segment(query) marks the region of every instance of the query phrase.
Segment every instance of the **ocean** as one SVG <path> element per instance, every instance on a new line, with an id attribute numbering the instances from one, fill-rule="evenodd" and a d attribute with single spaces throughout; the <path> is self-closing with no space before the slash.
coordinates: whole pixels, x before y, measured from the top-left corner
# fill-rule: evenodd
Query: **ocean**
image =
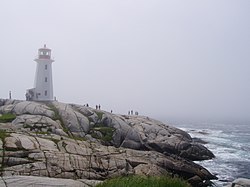
<path id="1" fill-rule="evenodd" d="M 237 178 L 242 177 L 246 178 L 250 178 L 250 124 L 233 124 L 211 123 L 199 123 L 194 124 L 190 123 L 178 123 L 173 125 L 189 133 L 193 138 L 197 138 L 202 140 L 206 142 L 205 146 L 215 154 L 215 158 L 211 160 L 196 162 L 206 168 L 212 173 L 216 175 L 219 179 L 214 181 L 214 186 L 219 187 L 225 186 Z"/>

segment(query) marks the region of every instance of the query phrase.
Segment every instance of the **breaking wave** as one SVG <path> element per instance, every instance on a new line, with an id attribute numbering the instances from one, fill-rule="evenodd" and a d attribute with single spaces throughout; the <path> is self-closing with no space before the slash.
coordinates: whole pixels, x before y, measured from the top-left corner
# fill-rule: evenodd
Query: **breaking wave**
<path id="1" fill-rule="evenodd" d="M 250 125 L 240 125 L 216 124 L 203 124 L 198 125 L 190 124 L 182 124 L 176 126 L 189 133 L 191 137 L 200 140 L 205 143 L 205 146 L 213 152 L 216 158 L 209 160 L 196 162 L 208 169 L 211 173 L 215 174 L 220 180 L 214 181 L 215 186 L 223 186 L 227 184 L 237 178 L 241 177 L 250 178 Z"/>

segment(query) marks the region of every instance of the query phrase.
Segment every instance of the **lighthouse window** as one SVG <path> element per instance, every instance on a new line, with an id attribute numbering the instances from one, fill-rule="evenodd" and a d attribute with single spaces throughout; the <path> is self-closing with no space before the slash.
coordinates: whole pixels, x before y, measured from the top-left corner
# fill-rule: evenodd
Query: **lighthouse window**
<path id="1" fill-rule="evenodd" d="M 47 70 L 47 65 L 45 65 L 45 70 Z"/>
<path id="2" fill-rule="evenodd" d="M 45 82 L 48 82 L 48 78 L 46 76 L 45 78 Z"/>
<path id="3" fill-rule="evenodd" d="M 45 90 L 45 96 L 47 96 L 47 90 Z"/>

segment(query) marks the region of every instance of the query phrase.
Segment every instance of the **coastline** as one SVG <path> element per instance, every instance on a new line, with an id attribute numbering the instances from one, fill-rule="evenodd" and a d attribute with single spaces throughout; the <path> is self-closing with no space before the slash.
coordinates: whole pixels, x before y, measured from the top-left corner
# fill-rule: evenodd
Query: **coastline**
<path id="1" fill-rule="evenodd" d="M 218 181 L 214 181 L 215 185 L 219 187 L 223 186 L 228 185 L 238 178 L 249 178 L 250 174 L 249 166 L 250 164 L 250 152 L 249 154 L 250 146 L 250 140 L 249 136 L 250 132 L 249 125 L 247 124 L 243 124 L 239 125 L 235 124 L 209 123 L 199 124 L 185 123 L 187 124 L 176 124 L 174 125 L 184 130 L 190 134 L 194 138 L 206 143 L 205 145 L 215 154 L 215 158 L 212 160 L 197 162 L 201 165 L 207 168 L 214 174 L 218 177 Z"/>

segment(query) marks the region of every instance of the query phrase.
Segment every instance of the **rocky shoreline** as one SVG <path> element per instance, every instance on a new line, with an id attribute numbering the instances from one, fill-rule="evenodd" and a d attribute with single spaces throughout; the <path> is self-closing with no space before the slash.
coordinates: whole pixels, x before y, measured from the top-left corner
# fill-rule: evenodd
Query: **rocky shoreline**
<path id="1" fill-rule="evenodd" d="M 210 180 L 217 178 L 207 170 L 193 161 L 212 159 L 215 155 L 204 146 L 198 142 L 193 141 L 189 134 L 179 129 L 162 123 L 162 122 L 142 116 L 128 115 L 118 115 L 84 106 L 73 104 L 67 104 L 54 101 L 52 102 L 38 102 L 15 100 L 0 99 L 0 113 L 2 117 L 7 114 L 14 114 L 15 118 L 8 122 L 0 122 L 0 126 L 1 138 L 0 142 L 1 156 L 1 183 L 6 185 L 10 180 L 10 184 L 14 181 L 19 181 L 19 186 L 28 186 L 23 184 L 28 181 L 41 183 L 49 181 L 47 177 L 51 180 L 69 180 L 70 185 L 72 182 L 76 182 L 74 186 L 93 186 L 97 183 L 111 177 L 134 174 L 154 176 L 163 175 L 178 176 L 187 180 L 194 186 L 206 186 Z M 39 180 L 33 179 L 31 177 L 40 177 Z"/>

